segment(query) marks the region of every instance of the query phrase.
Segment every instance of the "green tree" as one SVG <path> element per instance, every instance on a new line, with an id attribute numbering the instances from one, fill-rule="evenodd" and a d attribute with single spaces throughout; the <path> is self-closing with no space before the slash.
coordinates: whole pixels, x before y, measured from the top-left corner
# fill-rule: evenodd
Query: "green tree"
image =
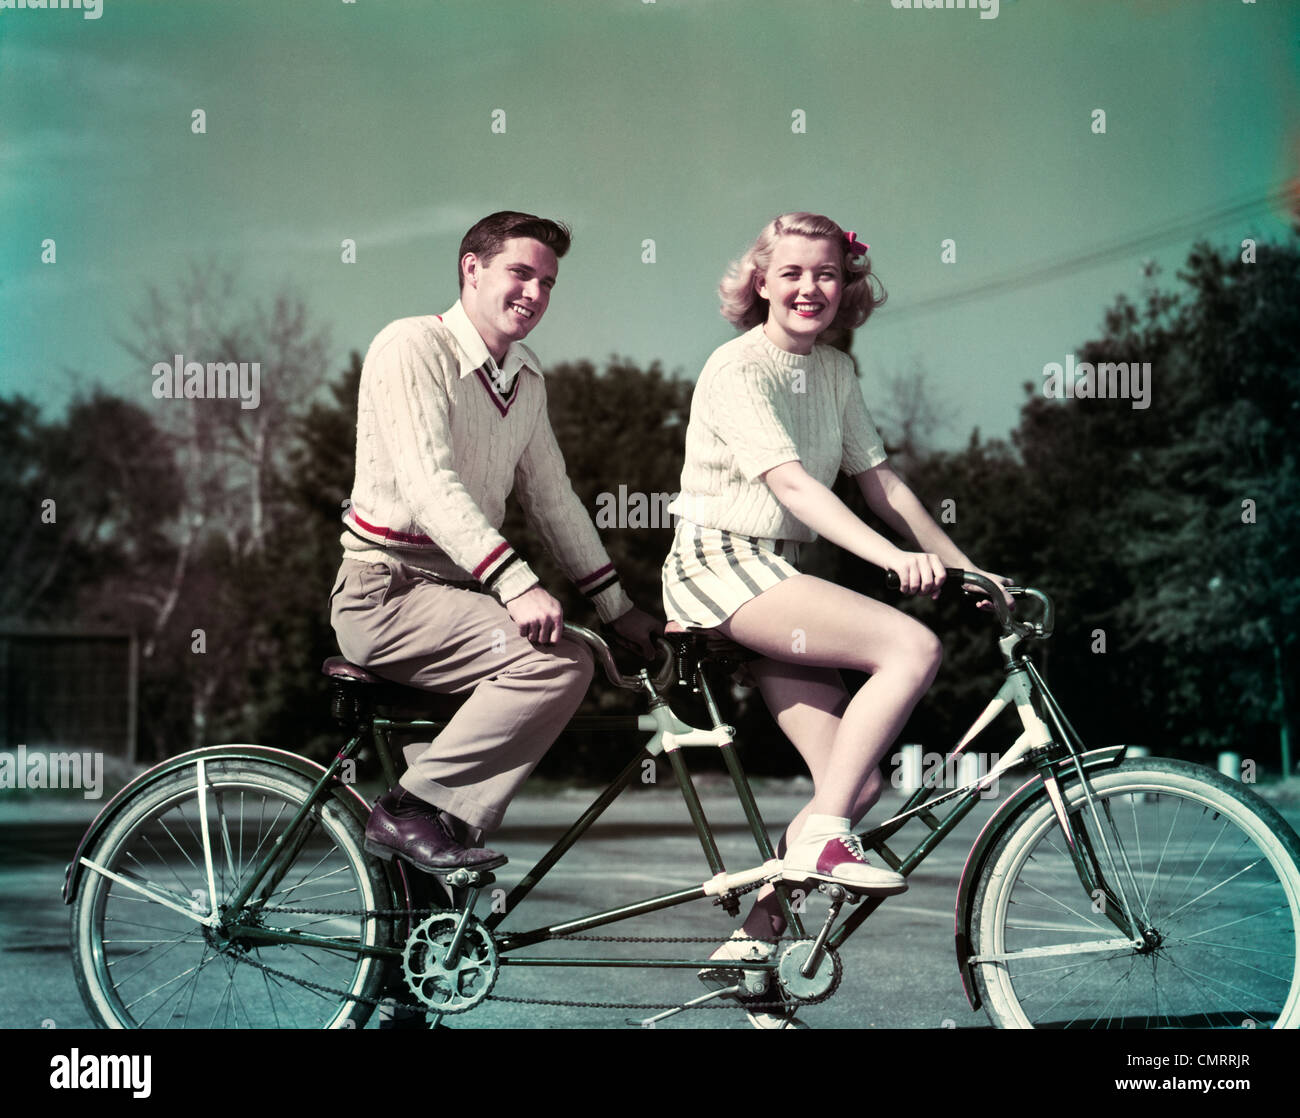
<path id="1" fill-rule="evenodd" d="M 1167 729 L 1199 744 L 1227 746 L 1293 772 L 1295 646 L 1300 595 L 1300 534 L 1293 518 L 1300 501 L 1296 446 L 1300 431 L 1300 246 L 1295 243 L 1259 246 L 1253 262 L 1198 244 L 1180 275 L 1188 291 L 1140 326 L 1139 351 L 1152 354 L 1161 436 L 1138 450 L 1140 473 L 1118 507 L 1118 516 L 1146 529 L 1128 536 L 1121 553 L 1141 589 L 1127 603 L 1128 624 L 1166 652 L 1165 676 L 1172 683 L 1165 719 Z"/>
<path id="2" fill-rule="evenodd" d="M 37 406 L 20 397 L 0 401 L 0 449 L 10 480 L 2 501 L 16 536 L 0 565 L 0 616 L 20 621 L 102 621 L 137 627 L 145 588 L 167 562 L 166 534 L 177 510 L 178 488 L 169 445 L 144 409 L 99 390 L 71 402 L 62 421 L 42 423 Z M 115 607 L 98 610 L 86 593 L 112 582 Z"/>

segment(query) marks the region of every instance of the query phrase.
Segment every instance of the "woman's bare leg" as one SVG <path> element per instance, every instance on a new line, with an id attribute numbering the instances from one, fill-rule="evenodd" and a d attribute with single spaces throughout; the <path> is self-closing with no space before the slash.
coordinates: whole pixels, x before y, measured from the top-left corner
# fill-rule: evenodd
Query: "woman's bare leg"
<path id="1" fill-rule="evenodd" d="M 751 666 L 770 711 L 806 762 L 814 783 L 814 795 L 787 828 L 786 841 L 796 838 L 809 814 L 847 817 L 855 826 L 878 799 L 883 786 L 878 764 L 938 670 L 942 650 L 938 640 L 926 627 L 894 609 L 820 579 L 802 575 L 791 578 L 742 606 L 718 631 L 767 657 Z M 784 931 L 784 921 L 770 887 L 762 891 L 744 925 L 745 934 L 767 939 Z M 872 677 L 850 698 L 836 669 L 842 667 L 870 673 Z"/>

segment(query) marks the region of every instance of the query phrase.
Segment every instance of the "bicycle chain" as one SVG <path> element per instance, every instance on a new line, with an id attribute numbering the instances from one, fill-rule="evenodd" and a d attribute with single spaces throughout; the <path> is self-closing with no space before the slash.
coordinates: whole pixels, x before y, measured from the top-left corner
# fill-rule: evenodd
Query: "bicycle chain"
<path id="1" fill-rule="evenodd" d="M 239 963 L 245 964 L 308 989 L 342 998 L 347 1001 L 368 1005 L 373 1009 L 387 1007 L 417 1011 L 426 1014 L 438 1012 L 421 1002 L 403 1001 L 394 996 L 377 999 L 320 984 L 286 973 L 245 955 L 229 956 Z M 616 1009 L 633 1010 L 655 1010 L 684 1008 L 734 1011 L 737 1007 L 733 1004 L 699 1005 L 684 1007 L 679 1003 L 628 1003 L 596 1002 L 530 998 L 491 994 L 485 999 L 515 1004 L 542 1005 L 570 1008 Z M 791 997 L 790 1002 L 763 1003 L 742 1003 L 745 1010 L 789 1010 L 792 1005 L 814 1004 L 812 1000 Z M 815 1000 L 820 1001 L 829 996 L 829 992 Z M 717 937 L 711 937 L 705 942 L 713 942 Z"/>
<path id="2" fill-rule="evenodd" d="M 377 1000 L 287 974 L 243 954 L 231 956 L 238 962 L 244 963 L 301 986 L 376 1008 L 384 1006 L 420 1011 L 426 1014 L 436 1011 L 420 1002 L 401 1001 L 392 996 Z M 594 1002 L 516 997 L 490 994 L 486 1000 L 528 1005 L 543 1005 L 567 1008 L 620 1009 L 629 1010 L 655 1010 L 685 1008 L 679 1003 L 630 1003 Z M 334 915 L 355 917 L 396 916 L 428 916 L 436 912 L 452 912 L 447 909 L 393 909 L 356 911 L 302 909 L 279 906 L 265 906 L 256 911 L 296 915 Z M 560 935 L 552 938 L 567 941 L 637 943 L 714 943 L 718 937 L 631 937 Z M 745 1010 L 789 1010 L 793 1006 L 814 1004 L 814 1000 L 803 999 L 791 996 L 789 1001 L 770 1003 L 742 1003 Z M 736 1010 L 736 1004 L 702 1004 L 688 1007 L 693 1010 Z M 819 996 L 815 1001 L 825 1001 L 838 985 L 838 979 L 832 989 Z M 784 937 L 771 941 L 762 941 L 750 936 L 753 942 L 773 942 L 778 945 L 784 941 Z"/>

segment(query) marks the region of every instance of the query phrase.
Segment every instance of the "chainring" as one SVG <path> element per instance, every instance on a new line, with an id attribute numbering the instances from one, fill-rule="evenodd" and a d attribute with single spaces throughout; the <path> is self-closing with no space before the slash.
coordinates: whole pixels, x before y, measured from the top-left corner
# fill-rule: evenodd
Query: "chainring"
<path id="1" fill-rule="evenodd" d="M 461 918 L 457 913 L 445 912 L 431 915 L 412 930 L 403 949 L 403 971 L 408 987 L 419 1001 L 431 1010 L 444 1014 L 462 1013 L 474 1008 L 490 994 L 499 972 L 498 954 L 491 934 L 478 918 L 470 917 L 464 931 L 455 962 L 448 966 L 445 960 Z"/>
<path id="2" fill-rule="evenodd" d="M 777 969 L 777 977 L 781 987 L 789 996 L 805 1004 L 817 1004 L 829 998 L 837 989 L 842 976 L 843 966 L 839 955 L 830 947 L 823 947 L 823 956 L 813 976 L 806 977 L 801 973 L 801 969 L 810 956 L 814 940 L 800 940 L 792 944 L 783 953 Z"/>

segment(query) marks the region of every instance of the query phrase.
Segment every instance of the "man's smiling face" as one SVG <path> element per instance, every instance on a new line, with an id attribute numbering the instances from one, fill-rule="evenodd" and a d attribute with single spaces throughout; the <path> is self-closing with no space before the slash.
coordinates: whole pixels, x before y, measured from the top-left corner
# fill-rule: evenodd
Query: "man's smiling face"
<path id="1" fill-rule="evenodd" d="M 461 262 L 465 281 L 461 295 L 463 306 L 495 360 L 500 364 L 510 343 L 524 339 L 540 321 L 549 303 L 550 295 L 558 274 L 558 260 L 551 247 L 531 238 L 512 238 L 505 241 L 501 251 L 485 263 L 475 253 L 467 253 Z"/>

